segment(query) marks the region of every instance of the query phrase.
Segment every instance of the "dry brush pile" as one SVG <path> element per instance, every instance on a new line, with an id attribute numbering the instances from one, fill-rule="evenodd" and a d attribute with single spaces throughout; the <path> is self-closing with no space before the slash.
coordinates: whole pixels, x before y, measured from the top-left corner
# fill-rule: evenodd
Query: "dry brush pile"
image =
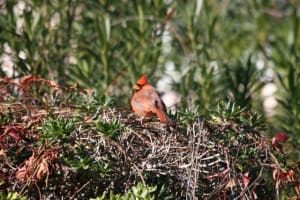
<path id="1" fill-rule="evenodd" d="M 156 190 L 151 194 L 158 199 L 266 199 L 275 198 L 277 192 L 282 188 L 289 188 L 290 196 L 299 196 L 299 168 L 283 168 L 284 149 L 282 145 L 288 138 L 286 134 L 282 133 L 277 134 L 272 140 L 262 136 L 264 125 L 262 118 L 255 113 L 240 108 L 231 103 L 221 104 L 212 112 L 210 120 L 206 120 L 191 112 L 179 112 L 172 117 L 176 119 L 176 125 L 172 126 L 163 125 L 154 119 L 141 122 L 129 111 L 115 109 L 111 107 L 107 97 L 95 97 L 91 90 L 81 89 L 76 85 L 66 88 L 62 88 L 53 81 L 30 75 L 18 80 L 4 78 L 0 79 L 0 146 L 0 191 L 5 192 L 17 192 L 21 196 L 26 196 L 31 199 L 43 198 L 48 199 L 62 197 L 69 199 L 86 199 L 101 196 L 104 192 L 125 193 L 133 186 L 139 183 L 156 186 Z"/>

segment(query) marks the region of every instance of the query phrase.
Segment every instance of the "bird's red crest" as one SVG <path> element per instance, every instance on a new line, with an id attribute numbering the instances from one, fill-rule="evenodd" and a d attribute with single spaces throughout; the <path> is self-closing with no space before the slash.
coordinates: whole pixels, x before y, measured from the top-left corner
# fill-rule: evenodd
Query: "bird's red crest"
<path id="1" fill-rule="evenodd" d="M 138 80 L 137 84 L 142 86 L 148 84 L 148 80 L 146 75 L 142 75 L 140 79 Z"/>

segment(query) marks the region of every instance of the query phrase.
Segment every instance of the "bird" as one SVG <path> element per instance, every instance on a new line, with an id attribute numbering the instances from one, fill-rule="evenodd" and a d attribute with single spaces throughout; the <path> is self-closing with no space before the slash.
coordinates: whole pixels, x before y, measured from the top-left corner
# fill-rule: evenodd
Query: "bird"
<path id="1" fill-rule="evenodd" d="M 173 124 L 173 120 L 168 116 L 166 109 L 166 107 L 159 94 L 155 87 L 153 87 L 150 83 L 149 85 L 148 79 L 146 75 L 142 75 L 133 88 L 135 91 L 131 100 L 131 105 L 133 110 L 135 114 L 142 118 L 142 119 L 146 117 L 152 117 L 156 115 L 159 119 L 161 123 L 172 124 Z"/>

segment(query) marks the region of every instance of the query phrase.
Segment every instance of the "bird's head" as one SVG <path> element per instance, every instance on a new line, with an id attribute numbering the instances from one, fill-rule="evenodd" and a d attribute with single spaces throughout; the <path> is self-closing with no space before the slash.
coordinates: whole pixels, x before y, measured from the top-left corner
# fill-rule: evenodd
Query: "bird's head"
<path id="1" fill-rule="evenodd" d="M 148 80 L 146 75 L 142 75 L 140 79 L 138 80 L 136 84 L 133 88 L 135 91 L 138 91 L 142 89 L 142 87 L 148 84 Z"/>

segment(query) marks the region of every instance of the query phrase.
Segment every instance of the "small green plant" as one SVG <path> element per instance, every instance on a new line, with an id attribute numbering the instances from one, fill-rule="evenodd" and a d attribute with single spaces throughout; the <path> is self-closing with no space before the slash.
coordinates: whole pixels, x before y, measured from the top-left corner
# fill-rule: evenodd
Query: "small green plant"
<path id="1" fill-rule="evenodd" d="M 211 114 L 211 118 L 214 122 L 223 123 L 228 122 L 232 122 L 239 123 L 240 126 L 246 127 L 250 127 L 254 128 L 258 131 L 259 130 L 264 130 L 266 129 L 264 117 L 261 115 L 255 112 L 250 111 L 245 107 L 238 106 L 235 102 L 230 102 L 230 101 L 226 103 L 224 102 L 219 103 L 214 110 L 212 110 Z"/>
<path id="2" fill-rule="evenodd" d="M 129 192 L 125 194 L 123 199 L 126 200 L 136 199 L 145 200 L 154 200 L 154 196 L 150 194 L 156 191 L 156 187 L 154 186 L 145 186 L 141 183 L 136 184 L 138 185 L 132 187 L 129 191 Z"/>
<path id="3" fill-rule="evenodd" d="M 211 119 L 216 122 L 236 121 L 240 121 L 239 120 L 241 113 L 245 111 L 246 110 L 245 106 L 244 108 L 240 108 L 242 107 L 236 105 L 236 103 L 230 101 L 226 103 L 222 101 L 222 102 L 219 103 L 213 111 L 212 109 Z"/>
<path id="4" fill-rule="evenodd" d="M 77 172 L 81 170 L 85 170 L 89 169 L 92 161 L 90 161 L 92 160 L 86 157 L 83 158 L 75 158 L 71 159 L 67 158 L 63 158 L 63 160 Z"/>
<path id="5" fill-rule="evenodd" d="M 10 122 L 10 118 L 8 116 L 4 115 L 1 113 L 0 114 L 0 126 L 6 124 Z"/>
<path id="6" fill-rule="evenodd" d="M 46 120 L 41 128 L 43 130 L 43 134 L 40 135 L 42 142 L 43 142 L 47 141 L 49 145 L 53 143 L 60 142 L 64 142 L 69 139 L 70 135 L 75 129 L 74 122 L 75 124 L 76 119 L 73 118 L 69 119 L 61 119 L 63 118 L 51 119 L 51 118 Z"/>
<path id="7" fill-rule="evenodd" d="M 0 192 L 0 200 L 24 200 L 28 199 L 24 196 L 20 196 L 18 192 L 10 192 L 6 193 L 4 192 Z"/>
<path id="8" fill-rule="evenodd" d="M 113 121 L 107 122 L 100 121 L 100 122 L 96 124 L 96 130 L 100 132 L 104 138 L 110 138 L 114 140 L 116 140 L 122 129 L 123 129 L 124 125 L 120 123 L 116 120 L 111 120 Z"/>
<path id="9" fill-rule="evenodd" d="M 244 142 L 249 139 L 248 136 L 250 132 L 252 136 L 259 136 L 260 132 L 266 129 L 264 118 L 260 115 L 254 112 L 249 111 L 246 107 L 242 107 L 238 106 L 233 102 L 220 102 L 216 107 L 211 113 L 211 118 L 214 124 L 224 127 L 222 131 L 223 132 L 222 136 L 219 141 L 220 142 L 225 144 L 229 144 L 234 146 L 238 146 L 239 144 Z M 243 153 L 248 156 L 252 153 L 247 151 Z"/>
<path id="10" fill-rule="evenodd" d="M 64 154 L 61 154 L 61 159 L 74 169 L 77 172 L 83 170 L 87 170 L 99 173 L 100 177 L 104 177 L 110 174 L 110 168 L 109 163 L 101 160 L 96 160 L 92 157 L 91 156 L 84 145 L 75 145 L 73 151 L 64 152 Z"/>
<path id="11" fill-rule="evenodd" d="M 179 118 L 182 123 L 187 125 L 188 124 L 195 122 L 200 115 L 200 113 L 198 111 L 198 107 L 197 107 L 192 111 L 189 109 L 185 109 L 184 111 L 180 111 L 175 114 L 178 115 Z"/>
<path id="12" fill-rule="evenodd" d="M 63 158 L 63 160 L 77 172 L 81 171 L 82 170 L 88 170 L 93 172 L 97 172 L 102 178 L 109 175 L 110 171 L 109 164 L 103 161 L 96 161 L 91 158 L 85 157 L 81 158 L 72 158 L 74 159 L 67 158 Z M 76 155 L 75 157 L 77 157 Z"/>
<path id="13" fill-rule="evenodd" d="M 86 90 L 91 93 L 89 94 L 79 94 L 74 92 L 71 96 L 72 100 L 80 105 L 81 107 L 80 106 L 81 111 L 83 111 L 89 113 L 99 112 L 100 109 L 106 108 L 112 105 L 113 103 L 113 101 L 111 97 L 106 95 L 95 96 L 91 90 Z"/>
<path id="14" fill-rule="evenodd" d="M 117 194 L 113 194 L 111 191 L 109 195 L 108 196 L 106 192 L 102 194 L 102 197 L 90 198 L 90 200 L 104 200 L 108 199 L 113 200 L 154 200 L 154 196 L 153 194 L 156 190 L 156 186 L 145 186 L 141 183 L 136 184 L 138 185 L 132 187 L 127 193 L 123 195 Z"/>

